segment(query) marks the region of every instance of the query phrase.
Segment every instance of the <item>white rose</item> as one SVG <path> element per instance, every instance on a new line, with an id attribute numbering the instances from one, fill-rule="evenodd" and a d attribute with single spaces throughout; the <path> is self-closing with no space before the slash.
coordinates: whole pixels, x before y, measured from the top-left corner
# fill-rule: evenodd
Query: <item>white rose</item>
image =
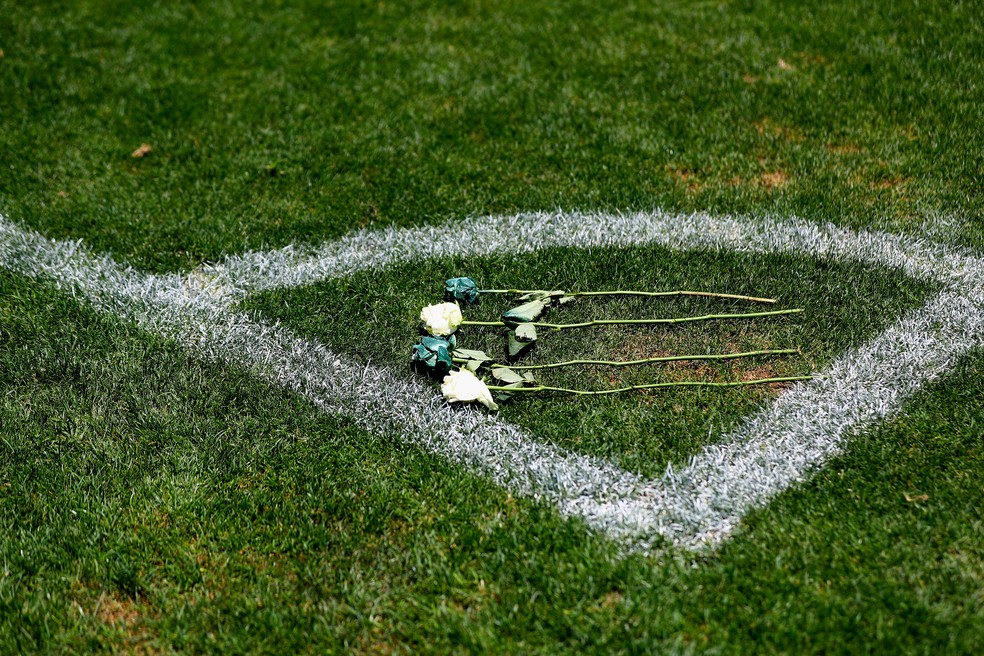
<path id="1" fill-rule="evenodd" d="M 497 406 L 493 400 L 490 390 L 486 385 L 470 371 L 462 369 L 454 371 L 445 377 L 441 388 L 444 398 L 451 402 L 467 402 L 478 401 L 493 410 L 497 410 Z"/>
<path id="2" fill-rule="evenodd" d="M 461 312 L 457 304 L 453 303 L 442 303 L 425 307 L 421 310 L 420 318 L 429 334 L 439 336 L 446 336 L 455 332 L 463 319 Z"/>

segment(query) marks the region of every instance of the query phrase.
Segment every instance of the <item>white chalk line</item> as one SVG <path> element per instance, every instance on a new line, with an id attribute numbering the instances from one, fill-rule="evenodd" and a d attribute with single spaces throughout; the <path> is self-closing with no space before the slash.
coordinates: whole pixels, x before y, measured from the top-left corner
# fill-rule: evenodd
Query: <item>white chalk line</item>
<path id="1" fill-rule="evenodd" d="M 518 428 L 476 409 L 452 408 L 444 404 L 431 385 L 396 375 L 387 369 L 354 362 L 313 341 L 300 338 L 285 328 L 257 323 L 242 313 L 227 310 L 224 294 L 193 276 L 143 274 L 120 266 L 107 257 L 92 256 L 80 242 L 57 242 L 20 228 L 0 216 L 0 265 L 28 277 L 47 279 L 100 310 L 134 322 L 146 330 L 168 336 L 210 358 L 250 367 L 262 378 L 297 391 L 331 413 L 349 417 L 371 432 L 395 434 L 427 450 L 462 464 L 521 494 L 562 498 L 584 494 L 588 490 L 615 483 L 622 493 L 641 484 L 638 478 L 591 457 L 576 455 L 535 441 Z"/>
<path id="2" fill-rule="evenodd" d="M 910 237 L 866 231 L 856 232 L 829 224 L 824 225 L 793 219 L 749 220 L 745 218 L 701 214 L 682 215 L 656 211 L 625 214 L 587 213 L 540 213 L 474 218 L 451 224 L 404 229 L 361 230 L 315 248 L 290 246 L 272 251 L 258 251 L 232 256 L 201 273 L 232 294 L 303 285 L 330 278 L 344 277 L 366 270 L 387 268 L 399 263 L 447 257 L 477 257 L 503 253 L 527 253 L 550 247 L 617 247 L 656 245 L 678 250 L 726 250 L 741 253 L 781 253 L 881 265 L 901 270 L 911 277 L 959 284 L 964 277 L 973 278 L 980 262 L 974 256 Z"/>
<path id="3" fill-rule="evenodd" d="M 848 436 L 895 412 L 912 393 L 950 369 L 962 353 L 984 342 L 984 262 L 966 253 L 895 235 L 852 231 L 793 220 L 754 220 L 654 212 L 624 215 L 554 213 L 470 220 L 446 227 L 360 232 L 312 251 L 290 248 L 229 258 L 209 271 L 159 276 L 141 274 L 90 254 L 77 243 L 50 241 L 0 218 L 0 264 L 23 274 L 49 278 L 82 295 L 96 307 L 137 321 L 143 327 L 174 337 L 215 359 L 248 363 L 266 379 L 300 392 L 329 412 L 349 417 L 370 431 L 392 433 L 428 451 L 460 463 L 516 493 L 548 498 L 566 515 L 581 517 L 590 525 L 633 548 L 646 550 L 661 538 L 684 548 L 712 547 L 732 532 L 742 516 L 804 476 L 842 448 Z M 432 389 L 377 367 L 358 365 L 282 328 L 261 325 L 228 307 L 250 291 L 297 285 L 425 257 L 531 251 L 548 246 L 624 246 L 654 243 L 681 250 L 708 248 L 754 253 L 786 253 L 888 265 L 915 277 L 941 282 L 946 288 L 923 309 L 908 313 L 885 333 L 831 363 L 823 379 L 794 387 L 738 429 L 697 453 L 688 466 L 649 482 L 600 459 L 570 453 L 541 443 L 519 429 L 479 411 L 455 411 L 443 405 Z"/>

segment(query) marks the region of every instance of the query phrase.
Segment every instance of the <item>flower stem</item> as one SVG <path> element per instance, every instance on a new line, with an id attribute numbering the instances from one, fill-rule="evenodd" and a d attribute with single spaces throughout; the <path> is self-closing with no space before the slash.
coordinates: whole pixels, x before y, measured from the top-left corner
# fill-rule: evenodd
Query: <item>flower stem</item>
<path id="1" fill-rule="evenodd" d="M 817 378 L 816 376 L 794 376 L 792 377 L 782 377 L 758 379 L 743 381 L 720 382 L 698 381 L 685 381 L 641 384 L 612 389 L 598 390 L 581 390 L 541 385 L 533 387 L 514 387 L 488 386 L 489 390 L 513 393 L 526 392 L 539 392 L 550 391 L 585 396 L 606 395 L 637 390 L 651 389 L 669 387 L 734 387 L 783 382 L 788 382 L 810 380 Z"/>
<path id="2" fill-rule="evenodd" d="M 658 292 L 653 292 L 622 290 L 613 290 L 611 291 L 565 292 L 565 296 L 572 297 L 615 296 L 671 297 L 690 296 L 720 298 L 747 301 L 770 304 L 774 304 L 776 299 L 731 294 L 681 290 Z M 521 295 L 543 290 L 493 289 L 488 290 L 479 290 L 479 294 L 508 294 Z"/>
<path id="3" fill-rule="evenodd" d="M 523 370 L 546 369 L 580 365 L 592 365 L 616 367 L 622 367 L 655 363 L 679 361 L 706 360 L 724 360 L 769 355 L 781 355 L 798 353 L 800 349 L 779 349 L 777 350 L 765 350 L 735 353 L 696 355 L 665 356 L 643 359 L 624 361 L 586 360 L 573 360 L 562 362 L 533 365 L 514 365 L 492 364 L 490 368 L 499 368 L 504 367 L 516 370 Z M 454 362 L 468 362 L 468 359 L 453 358 Z"/>
<path id="4" fill-rule="evenodd" d="M 593 320 L 581 323 L 565 324 L 557 324 L 541 322 L 529 322 L 537 328 L 545 328 L 557 331 L 568 329 L 604 325 L 637 325 L 686 323 L 699 321 L 763 317 L 793 314 L 803 312 L 803 308 L 796 308 L 763 312 L 734 314 L 711 314 L 707 315 L 661 319 L 611 319 Z M 471 321 L 465 320 L 459 325 L 486 326 L 500 326 L 512 325 L 501 321 Z"/>

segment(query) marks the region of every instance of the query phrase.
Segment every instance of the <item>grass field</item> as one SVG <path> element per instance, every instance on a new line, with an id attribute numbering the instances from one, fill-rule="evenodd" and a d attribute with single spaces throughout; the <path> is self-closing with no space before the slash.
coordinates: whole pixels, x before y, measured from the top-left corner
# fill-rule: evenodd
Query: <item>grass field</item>
<path id="1" fill-rule="evenodd" d="M 87 249 L 144 272 L 195 274 L 244 251 L 318 246 L 358 231 L 439 226 L 452 235 L 465 218 L 535 212 L 668 212 L 802 220 L 932 242 L 952 255 L 984 252 L 984 12 L 977 3 L 771 2 L 400 2 L 18 3 L 0 0 L 0 217 L 53 240 L 83 240 Z M 796 653 L 977 654 L 984 651 L 984 384 L 984 351 L 972 349 L 884 420 L 853 434 L 835 457 L 743 517 L 736 531 L 712 549 L 633 548 L 559 511 L 549 498 L 521 494 L 357 417 L 337 415 L 268 379 L 251 363 L 205 357 L 195 346 L 109 312 L 46 276 L 22 269 L 0 231 L 0 653 Z M 554 383 L 596 389 L 651 380 L 721 380 L 816 373 L 930 301 L 941 288 L 892 267 L 799 254 L 677 250 L 646 244 L 418 259 L 241 298 L 233 310 L 325 345 L 349 361 L 376 365 L 413 380 L 406 363 L 421 306 L 438 301 L 445 277 L 473 274 L 486 287 L 697 289 L 770 296 L 802 315 L 690 326 L 592 329 L 542 337 L 532 361 L 794 347 L 791 357 L 612 370 L 582 369 L 541 375 Z M 552 446 L 652 478 L 685 464 L 791 389 L 775 385 L 728 389 L 672 389 L 590 399 L 549 395 L 506 402 L 497 416 Z M 602 316 L 651 317 L 753 310 L 748 303 L 706 299 L 642 300 L 579 301 L 550 315 L 568 322 Z M 468 348 L 500 349 L 496 330 L 463 330 Z M 487 298 L 468 318 L 493 319 L 509 302 Z"/>

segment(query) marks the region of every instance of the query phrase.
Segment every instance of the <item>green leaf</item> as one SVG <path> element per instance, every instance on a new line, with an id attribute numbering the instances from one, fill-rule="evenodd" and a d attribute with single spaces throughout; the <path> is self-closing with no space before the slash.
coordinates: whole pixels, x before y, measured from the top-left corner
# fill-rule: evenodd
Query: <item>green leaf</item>
<path id="1" fill-rule="evenodd" d="M 511 393 L 507 391 L 501 390 L 497 390 L 493 393 L 493 397 L 498 401 L 506 401 L 515 396 L 515 393 Z M 511 383 L 501 386 L 509 388 L 514 389 L 525 387 L 523 383 Z"/>
<path id="2" fill-rule="evenodd" d="M 541 300 L 534 300 L 509 310 L 502 315 L 503 320 L 507 323 L 517 323 L 530 322 L 534 321 L 541 316 L 547 305 Z"/>
<path id="3" fill-rule="evenodd" d="M 519 341 L 514 330 L 507 331 L 507 354 L 509 359 L 511 360 L 515 359 L 529 349 L 536 342 L 530 341 Z"/>
<path id="4" fill-rule="evenodd" d="M 505 383 L 523 383 L 525 379 L 518 373 L 506 367 L 496 367 L 492 369 L 492 377 Z"/>
<path id="5" fill-rule="evenodd" d="M 518 324 L 515 330 L 515 337 L 518 342 L 529 343 L 535 341 L 537 338 L 537 334 L 536 327 L 533 325 L 528 323 Z"/>
<path id="6" fill-rule="evenodd" d="M 516 300 L 525 301 L 540 300 L 550 304 L 554 299 L 565 296 L 565 292 L 561 290 L 545 291 L 547 290 L 535 290 L 521 296 Z"/>
<path id="7" fill-rule="evenodd" d="M 459 348 L 453 351 L 453 355 L 458 358 L 481 361 L 483 362 L 492 360 L 492 358 L 482 351 Z"/>
<path id="8" fill-rule="evenodd" d="M 492 362 L 492 358 L 482 351 L 465 349 L 455 349 L 452 354 L 455 359 L 467 361 L 460 366 L 470 371 L 476 372 L 486 364 Z"/>

